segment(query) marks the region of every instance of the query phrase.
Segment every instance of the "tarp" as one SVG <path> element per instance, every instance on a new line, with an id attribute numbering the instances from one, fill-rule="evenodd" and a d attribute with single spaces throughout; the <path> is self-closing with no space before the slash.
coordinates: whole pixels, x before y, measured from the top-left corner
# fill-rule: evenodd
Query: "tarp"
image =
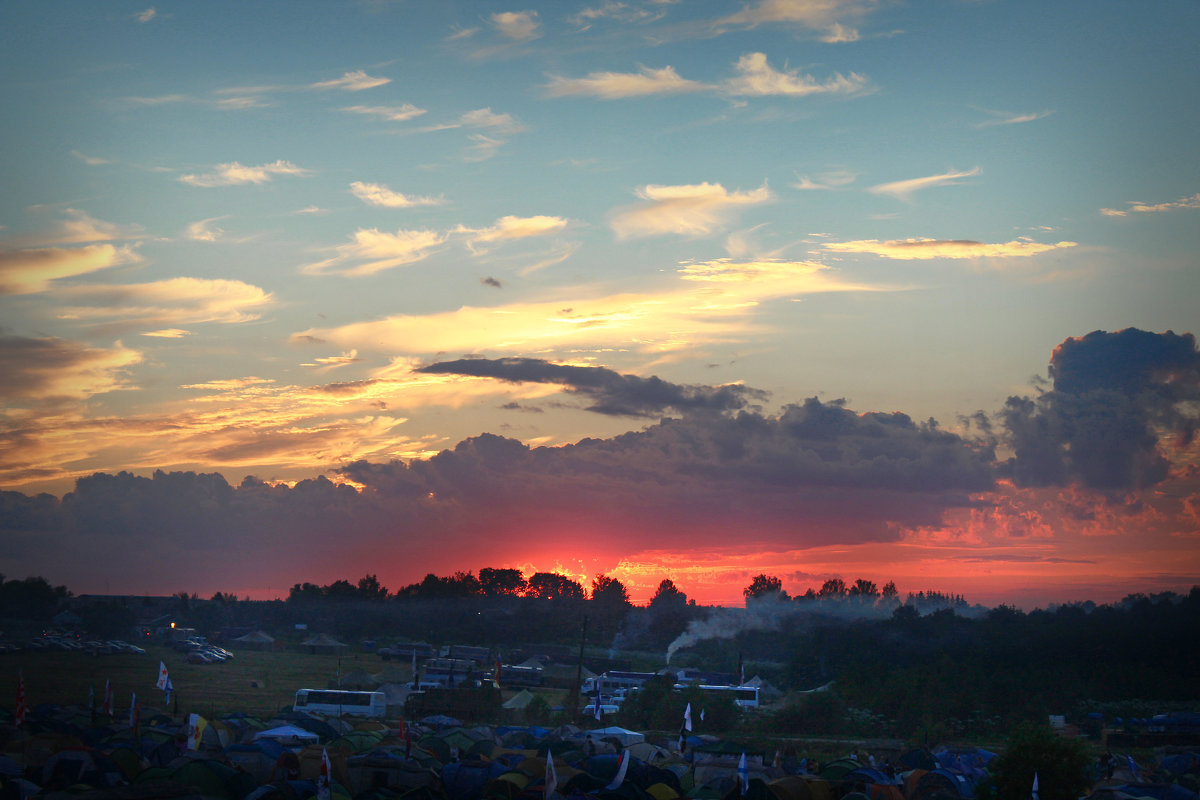
<path id="1" fill-rule="evenodd" d="M 320 737 L 316 734 L 295 725 L 286 725 L 261 731 L 254 735 L 253 740 L 272 739 L 283 743 L 292 742 L 317 742 Z"/>
<path id="2" fill-rule="evenodd" d="M 645 736 L 640 733 L 616 726 L 611 726 L 606 728 L 594 729 L 587 732 L 595 739 L 616 738 L 623 746 L 627 746 L 645 741 Z"/>

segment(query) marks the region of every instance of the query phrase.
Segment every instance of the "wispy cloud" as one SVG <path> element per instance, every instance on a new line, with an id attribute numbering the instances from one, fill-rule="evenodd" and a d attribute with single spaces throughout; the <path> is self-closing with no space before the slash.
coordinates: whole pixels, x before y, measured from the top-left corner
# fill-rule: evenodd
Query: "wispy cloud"
<path id="1" fill-rule="evenodd" d="M 468 247 L 474 252 L 478 251 L 480 245 L 495 242 L 543 236 L 559 232 L 566 228 L 568 221 L 563 217 L 541 215 L 529 217 L 509 216 L 498 219 L 494 225 L 486 228 L 470 228 L 460 225 L 453 233 L 466 235 L 468 239 Z"/>
<path id="2" fill-rule="evenodd" d="M 726 81 L 724 85 L 725 91 L 736 96 L 787 96 L 800 97 L 815 94 L 851 94 L 863 92 L 868 86 L 867 78 L 857 73 L 844 76 L 839 73 L 823 81 L 819 81 L 811 76 L 802 74 L 797 70 L 778 71 L 769 66 L 765 53 L 757 52 L 743 55 L 734 67 L 739 75 Z"/>
<path id="3" fill-rule="evenodd" d="M 335 247 L 336 255 L 328 259 L 302 266 L 300 271 L 305 274 L 318 275 L 368 276 L 389 269 L 421 261 L 433 254 L 447 239 L 447 235 L 429 230 L 399 230 L 394 234 L 372 229 L 358 229 L 353 235 L 351 242 Z"/>
<path id="4" fill-rule="evenodd" d="M 520 42 L 529 41 L 541 37 L 541 25 L 536 11 L 521 11 L 519 12 L 507 12 L 493 13 L 490 18 L 491 23 L 502 36 Z"/>
<path id="5" fill-rule="evenodd" d="M 111 159 L 100 158 L 102 157 L 89 156 L 77 150 L 72 150 L 70 154 L 79 159 L 89 166 L 98 166 L 112 163 Z"/>
<path id="6" fill-rule="evenodd" d="M 75 277 L 111 267 L 140 262 L 141 258 L 131 246 L 120 247 L 109 244 L 94 244 L 76 248 L 31 248 L 9 251 L 0 251 L 0 294 L 35 294 L 49 291 L 56 280 Z"/>
<path id="7" fill-rule="evenodd" d="M 936 175 L 881 184 L 869 188 L 868 191 L 876 194 L 889 195 L 902 200 L 908 200 L 912 194 L 918 191 L 939 186 L 952 185 L 959 183 L 961 179 L 980 175 L 982 170 L 979 166 L 970 170 L 958 172 L 953 171 Z"/>
<path id="8" fill-rule="evenodd" d="M 797 182 L 791 184 L 792 188 L 800 190 L 834 190 L 849 185 L 855 181 L 858 174 L 847 170 L 837 170 L 818 174 L 814 180 L 807 175 L 797 175 Z"/>
<path id="9" fill-rule="evenodd" d="M 26 402 L 62 399 L 82 399 L 128 387 L 125 370 L 142 361 L 142 354 L 117 342 L 110 348 L 93 347 L 77 342 L 54 337 L 36 338 L 0 334 L 0 395 L 6 407 L 23 406 Z"/>
<path id="10" fill-rule="evenodd" d="M 142 336 L 154 338 L 159 338 L 178 339 L 192 334 L 191 332 L 183 329 L 175 328 L 169 328 L 150 331 L 141 332 Z"/>
<path id="11" fill-rule="evenodd" d="M 393 191 L 385 185 L 355 181 L 350 184 L 352 193 L 361 200 L 369 205 L 390 208 L 403 208 L 419 206 L 428 206 L 443 205 L 445 201 L 444 197 L 420 196 L 412 196 Z"/>
<path id="12" fill-rule="evenodd" d="M 567 78 L 559 76 L 551 76 L 551 82 L 545 86 L 546 95 L 553 97 L 560 97 L 576 95 L 593 96 L 608 100 L 631 97 L 704 91 L 714 89 L 712 85 L 681 78 L 672 66 L 659 69 L 643 67 L 636 73 L 594 72 L 583 78 Z"/>
<path id="13" fill-rule="evenodd" d="M 156 8 L 150 7 L 134 15 L 134 19 L 140 23 L 147 23 L 154 19 L 157 15 Z"/>
<path id="14" fill-rule="evenodd" d="M 407 121 L 427 113 L 426 109 L 420 108 L 411 104 L 406 103 L 399 106 L 371 106 L 359 105 L 347 107 L 342 110 L 352 113 L 378 117 L 388 121 L 398 122 Z"/>
<path id="15" fill-rule="evenodd" d="M 856 72 L 844 77 L 839 73 L 822 81 L 796 70 L 777 70 L 771 67 L 764 52 L 745 53 L 734 65 L 735 75 L 719 83 L 706 83 L 682 78 L 671 65 L 656 69 L 642 66 L 637 73 L 594 72 L 583 78 L 567 78 L 554 75 L 544 89 L 549 97 L 577 96 L 592 96 L 608 100 L 651 95 L 688 93 L 710 91 L 732 96 L 782 96 L 801 97 L 817 94 L 854 94 L 868 90 L 868 79 Z"/>
<path id="16" fill-rule="evenodd" d="M 361 70 L 350 72 L 345 72 L 341 78 L 311 84 L 309 88 L 322 90 L 327 89 L 338 89 L 350 91 L 360 91 L 384 85 L 391 82 L 391 78 L 371 77 Z"/>
<path id="17" fill-rule="evenodd" d="M 224 231 L 214 224 L 220 220 L 227 219 L 229 215 L 224 215 L 193 222 L 187 226 L 184 233 L 185 238 L 192 241 L 215 242 L 224 235 Z"/>
<path id="18" fill-rule="evenodd" d="M 884 241 L 876 240 L 865 240 L 825 243 L 821 246 L 828 251 L 848 253 L 867 253 L 900 260 L 959 259 L 1027 257 L 1050 251 L 1078 246 L 1076 242 L 1039 243 L 1023 237 L 1017 240 L 1001 243 L 987 243 L 970 240 L 909 239 Z"/>
<path id="19" fill-rule="evenodd" d="M 878 5 L 870 0 L 760 0 L 755 3 L 746 6 L 740 11 L 714 21 L 711 26 L 719 32 L 729 28 L 753 28 L 763 25 L 774 24 L 793 25 L 817 31 L 824 31 L 823 41 L 836 42 L 855 41 L 858 37 L 858 31 L 843 24 L 843 20 L 862 17 Z"/>
<path id="20" fill-rule="evenodd" d="M 700 236 L 711 234 L 724 224 L 725 219 L 735 208 L 764 204 L 773 198 L 766 184 L 754 190 L 729 192 L 722 185 L 705 182 L 701 184 L 672 186 L 648 185 L 637 190 L 637 195 L 647 202 L 617 212 L 611 219 L 611 226 L 619 238 L 626 238 L 669 234 Z"/>
<path id="21" fill-rule="evenodd" d="M 310 362 L 302 363 L 301 366 L 315 369 L 320 372 L 324 372 L 357 363 L 361 363 L 363 359 L 358 357 L 357 350 L 351 350 L 337 356 L 321 357 L 315 358 Z"/>
<path id="22" fill-rule="evenodd" d="M 984 110 L 994 118 L 973 125 L 978 128 L 1026 123 L 1043 119 L 1053 114 L 1053 110 L 1046 110 L 1038 112 L 1015 114 L 996 111 L 990 111 Z"/>
<path id="23" fill-rule="evenodd" d="M 1138 201 L 1129 201 L 1127 209 L 1121 209 L 1101 208 L 1101 214 L 1108 216 L 1124 217 L 1132 213 L 1154 213 L 1172 211 L 1182 209 L 1195 209 L 1200 208 L 1200 192 L 1191 196 L 1182 198 L 1176 201 L 1165 202 L 1156 204 L 1149 204 Z"/>
<path id="24" fill-rule="evenodd" d="M 237 162 L 233 162 L 216 165 L 211 172 L 203 174 L 184 174 L 177 179 L 181 182 L 200 187 L 217 187 L 250 184 L 260 184 L 268 182 L 278 175 L 304 176 L 311 174 L 309 170 L 294 165 L 287 161 L 280 160 L 259 166 L 245 166 Z"/>
<path id="25" fill-rule="evenodd" d="M 591 292 L 563 293 L 491 307 L 463 307 L 453 311 L 414 315 L 402 315 L 330 328 L 311 329 L 292 334 L 293 343 L 326 342 L 347 350 L 412 354 L 509 352 L 519 354 L 554 347 L 623 347 L 658 356 L 710 343 L 739 340 L 756 329 L 755 312 L 761 302 L 816 293 L 855 291 L 885 291 L 889 288 L 840 280 L 827 266 L 813 262 L 723 259 L 680 266 L 676 282 L 657 291 L 598 294 Z"/>
<path id="26" fill-rule="evenodd" d="M 181 325 L 203 323 L 236 324 L 260 319 L 262 310 L 274 303 L 273 295 L 259 287 L 237 280 L 180 277 L 156 282 L 109 286 L 94 285 L 69 287 L 61 291 L 64 304 L 59 313 L 60 318 L 86 322 L 113 322 L 144 325 Z"/>
<path id="27" fill-rule="evenodd" d="M 622 24 L 643 24 L 661 19 L 665 14 L 660 10 L 652 10 L 638 5 L 614 0 L 607 0 L 600 5 L 586 8 L 567 18 L 568 22 L 577 26 L 582 30 L 587 30 L 598 21 L 607 20 Z"/>

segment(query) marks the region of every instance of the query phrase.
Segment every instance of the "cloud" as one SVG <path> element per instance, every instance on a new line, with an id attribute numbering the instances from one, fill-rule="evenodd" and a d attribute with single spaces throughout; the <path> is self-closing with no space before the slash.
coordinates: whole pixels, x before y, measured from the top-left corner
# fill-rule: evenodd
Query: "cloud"
<path id="1" fill-rule="evenodd" d="M 742 56 L 735 66 L 738 76 L 727 80 L 723 87 L 727 93 L 738 96 L 789 96 L 798 97 L 824 93 L 852 94 L 864 91 L 868 84 L 867 78 L 856 73 L 844 76 L 839 73 L 823 82 L 819 82 L 810 75 L 801 75 L 798 70 L 778 71 L 769 66 L 765 53 L 749 53 Z"/>
<path id="2" fill-rule="evenodd" d="M 519 217 L 510 215 L 500 218 L 489 228 L 475 229 L 460 225 L 454 232 L 468 237 L 468 246 L 473 252 L 478 250 L 480 245 L 497 242 L 550 235 L 565 230 L 569 221 L 562 217 L 542 215 L 527 217 Z"/>
<path id="3" fill-rule="evenodd" d="M 35 338 L 0 334 L 0 395 L 4 400 L 7 413 L 15 413 L 15 409 L 25 407 L 31 402 L 59 401 L 64 399 L 81 400 L 97 395 L 128 388 L 126 373 L 128 368 L 142 361 L 142 354 L 117 342 L 112 348 L 105 349 L 55 337 Z"/>
<path id="4" fill-rule="evenodd" d="M 33 248 L 11 251 L 0 251 L 0 294 L 34 294 L 49 291 L 54 281 L 79 276 L 107 268 L 141 261 L 140 257 L 131 247 L 119 247 L 109 244 L 96 244 L 74 248 Z"/>
<path id="5" fill-rule="evenodd" d="M 1101 209 L 1101 213 L 1107 216 L 1116 216 L 1123 217 L 1133 213 L 1154 213 L 1170 211 L 1181 209 L 1200 209 L 1200 192 L 1189 197 L 1184 197 L 1177 201 L 1165 202 L 1157 204 L 1148 204 L 1137 201 L 1129 201 L 1129 208 L 1121 210 L 1106 208 Z"/>
<path id="6" fill-rule="evenodd" d="M 59 318 L 88 322 L 114 320 L 129 324 L 186 324 L 209 323 L 233 324 L 259 319 L 263 309 L 274 303 L 273 295 L 258 287 L 238 280 L 208 279 L 181 277 L 148 283 L 107 286 L 76 286 L 62 289 L 60 295 L 64 304 L 59 311 Z"/>
<path id="7" fill-rule="evenodd" d="M 134 19 L 140 23 L 147 23 L 154 19 L 157 15 L 157 11 L 154 7 L 150 7 L 134 15 Z"/>
<path id="8" fill-rule="evenodd" d="M 594 72 L 583 78 L 566 78 L 559 76 L 551 76 L 551 82 L 545 86 L 545 93 L 551 97 L 558 97 L 578 95 L 594 96 L 604 99 L 616 99 L 641 96 L 684 93 L 711 90 L 714 86 L 681 78 L 673 67 L 667 66 L 660 69 L 642 67 L 638 73 Z"/>
<path id="9" fill-rule="evenodd" d="M 615 213 L 610 223 L 619 238 L 625 238 L 671 234 L 691 236 L 703 236 L 711 234 L 723 225 L 728 214 L 738 207 L 757 205 L 768 202 L 772 196 L 766 184 L 756 190 L 728 192 L 721 184 L 705 184 L 672 186 L 648 185 L 638 190 L 638 195 L 647 202 Z"/>
<path id="10" fill-rule="evenodd" d="M 719 19 L 712 23 L 714 28 L 721 30 L 732 27 L 752 28 L 768 24 L 791 24 L 814 30 L 826 31 L 823 41 L 852 41 L 857 38 L 857 31 L 849 30 L 841 23 L 842 19 L 861 17 L 878 6 L 870 0 L 759 0 L 759 2 L 744 7 L 741 11 Z"/>
<path id="11" fill-rule="evenodd" d="M 887 288 L 840 280 L 819 262 L 747 261 L 723 260 L 687 264 L 679 268 L 679 282 L 654 292 L 598 294 L 593 291 L 558 292 L 530 300 L 489 307 L 465 306 L 456 310 L 418 315 L 397 315 L 330 328 L 300 331 L 290 337 L 295 344 L 316 340 L 346 349 L 418 355 L 441 352 L 464 353 L 537 351 L 549 347 L 628 347 L 638 352 L 663 354 L 716 342 L 737 341 L 758 329 L 754 313 L 761 302 L 818 293 L 848 291 L 883 291 Z"/>
<path id="12" fill-rule="evenodd" d="M 172 328 L 144 332 L 140 335 L 155 338 L 163 338 L 176 339 L 191 335 L 191 332 L 183 329 Z"/>
<path id="13" fill-rule="evenodd" d="M 352 235 L 352 242 L 335 247 L 337 255 L 328 259 L 302 266 L 301 273 L 313 275 L 332 274 L 357 277 L 375 274 L 384 270 L 417 262 L 429 257 L 447 240 L 447 235 L 429 230 L 397 230 L 394 234 L 372 229 L 359 229 Z"/>
<path id="14" fill-rule="evenodd" d="M 802 176 L 797 175 L 798 182 L 791 184 L 792 188 L 803 190 L 833 190 L 853 183 L 859 174 L 849 171 L 841 170 L 827 172 L 817 175 L 815 182 L 807 175 Z"/>
<path id="15" fill-rule="evenodd" d="M 76 150 L 72 150 L 71 154 L 85 163 L 90 166 L 98 166 L 112 163 L 111 160 L 99 157 L 89 156 Z"/>
<path id="16" fill-rule="evenodd" d="M 868 191 L 877 194 L 890 195 L 899 199 L 907 201 L 914 192 L 929 188 L 948 185 L 955 185 L 963 178 L 978 176 L 982 171 L 980 167 L 976 167 L 970 170 L 959 172 L 954 171 L 936 175 L 881 184 L 869 188 Z"/>
<path id="17" fill-rule="evenodd" d="M 626 3 L 613 0 L 608 0 L 600 5 L 586 8 L 568 18 L 569 22 L 580 27 L 581 30 L 587 30 L 598 20 L 610 20 L 623 24 L 643 24 L 661 19 L 665 13 L 661 11 L 654 11 Z"/>
<path id="18" fill-rule="evenodd" d="M 1054 113 L 1051 109 L 1044 111 L 1019 114 L 1012 114 L 1004 112 L 996 112 L 988 111 L 994 118 L 974 125 L 978 128 L 1026 123 L 1043 119 Z"/>
<path id="19" fill-rule="evenodd" d="M 1036 398 L 1010 397 L 1001 415 L 1014 454 L 1005 469 L 1019 487 L 1059 486 L 1071 483 L 1106 491 L 1127 491 L 1154 485 L 1169 477 L 1169 464 L 1159 440 L 1163 434 L 1176 434 L 1182 444 L 1189 444 L 1200 421 L 1200 357 L 1192 334 L 1152 333 L 1132 328 L 1112 333 L 1098 330 L 1080 338 L 1068 338 L 1054 350 L 1049 370 L 1054 387 Z"/>
<path id="20" fill-rule="evenodd" d="M 492 24 L 500 34 L 507 38 L 520 42 L 529 41 L 541 37 L 540 23 L 537 19 L 538 15 L 536 11 L 523 11 L 519 12 L 505 12 L 493 13 L 490 18 Z"/>
<path id="21" fill-rule="evenodd" d="M 863 240 L 843 242 L 828 242 L 821 245 L 824 249 L 835 252 L 868 253 L 892 259 L 909 260 L 1030 257 L 1046 252 L 1078 246 L 1075 242 L 1065 241 L 1045 244 L 1022 238 L 1004 243 L 987 243 L 970 240 L 955 240 L 915 239 L 881 241 L 877 240 Z"/>
<path id="22" fill-rule="evenodd" d="M 361 70 L 350 72 L 345 72 L 341 78 L 311 84 L 309 88 L 316 89 L 341 89 L 349 91 L 360 91 L 384 85 L 391 82 L 391 78 L 381 78 L 371 77 Z"/>
<path id="23" fill-rule="evenodd" d="M 315 358 L 312 362 L 300 364 L 305 367 L 314 368 L 322 372 L 362 362 L 364 360 L 358 357 L 357 350 L 351 350 L 338 356 L 322 357 Z"/>
<path id="24" fill-rule="evenodd" d="M 709 386 L 683 386 L 664 381 L 654 376 L 647 378 L 619 373 L 604 367 L 555 364 L 541 359 L 521 358 L 484 359 L 476 358 L 436 363 L 417 369 L 420 373 L 448 374 L 489 378 L 515 383 L 528 382 L 564 385 L 569 393 L 582 396 L 592 403 L 587 410 L 607 415 L 653 417 L 671 411 L 686 413 L 703 411 L 720 412 L 742 409 L 750 402 L 766 399 L 765 392 L 741 385 Z"/>
<path id="25" fill-rule="evenodd" d="M 411 120 L 428 112 L 426 110 L 407 103 L 399 106 L 370 106 L 358 105 L 344 108 L 343 110 L 352 113 L 378 117 L 388 121 L 400 122 Z"/>
<path id="26" fill-rule="evenodd" d="M 820 39 L 826 43 L 845 43 L 859 41 L 861 37 L 859 31 L 856 29 L 845 26 L 839 23 L 834 23 Z"/>
<path id="27" fill-rule="evenodd" d="M 219 227 L 215 227 L 214 223 L 226 218 L 230 215 L 223 215 L 190 223 L 185 230 L 184 235 L 186 239 L 193 241 L 214 242 L 218 240 L 224 235 L 224 231 Z"/>
<path id="28" fill-rule="evenodd" d="M 184 174 L 179 177 L 179 181 L 198 187 L 217 187 L 250 184 L 262 184 L 270 181 L 277 175 L 307 176 L 311 171 L 296 166 L 287 161 L 280 160 L 259 166 L 244 166 L 237 162 L 219 164 L 208 174 Z"/>
<path id="29" fill-rule="evenodd" d="M 354 195 L 369 205 L 390 208 L 405 208 L 410 207 L 440 205 L 445 203 L 444 197 L 410 196 L 390 190 L 386 185 L 356 181 L 349 184 Z"/>

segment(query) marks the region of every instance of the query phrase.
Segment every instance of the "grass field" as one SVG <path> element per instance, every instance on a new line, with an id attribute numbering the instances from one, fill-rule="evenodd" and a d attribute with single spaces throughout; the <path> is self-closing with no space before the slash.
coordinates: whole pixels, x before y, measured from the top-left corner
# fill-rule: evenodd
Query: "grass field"
<path id="1" fill-rule="evenodd" d="M 144 655 L 122 654 L 94 656 L 73 652 L 28 651 L 0 656 L 0 706 L 11 708 L 15 705 L 18 672 L 23 673 L 28 704 L 32 707 L 44 702 L 87 705 L 90 686 L 100 708 L 106 679 L 112 683 L 116 715 L 127 714 L 132 694 L 136 692 L 145 715 L 157 709 L 165 709 L 163 692 L 156 688 L 160 660 L 167 666 L 181 713 L 197 712 L 209 717 L 237 711 L 268 718 L 284 706 L 291 706 L 297 688 L 325 688 L 341 673 L 360 670 L 376 673 L 388 665 L 376 656 L 364 654 L 338 656 L 285 652 L 238 651 L 234 660 L 218 664 L 188 664 L 184 655 L 164 646 L 151 644 Z"/>

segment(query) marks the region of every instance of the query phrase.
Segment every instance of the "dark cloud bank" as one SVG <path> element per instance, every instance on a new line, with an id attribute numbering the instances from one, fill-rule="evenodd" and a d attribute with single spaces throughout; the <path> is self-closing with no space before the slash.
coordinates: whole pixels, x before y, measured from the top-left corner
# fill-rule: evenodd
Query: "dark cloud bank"
<path id="1" fill-rule="evenodd" d="M 1166 432 L 1189 437 L 1197 420 L 1200 360 L 1193 336 L 1128 330 L 1067 340 L 1055 350 L 1050 368 L 1052 387 L 1035 398 L 1010 398 L 993 429 L 971 440 L 897 413 L 855 413 L 840 402 L 805 401 L 769 416 L 756 407 L 763 394 L 751 388 L 682 386 L 598 368 L 561 366 L 533 359 L 465 360 L 428 365 L 423 371 L 559 384 L 600 413 L 642 417 L 675 411 L 677 416 L 608 440 L 586 439 L 570 446 L 531 448 L 511 439 L 484 433 L 422 462 L 352 463 L 339 471 L 365 488 L 361 493 L 319 477 L 288 489 L 248 478 L 235 488 L 216 474 L 95 475 L 78 481 L 74 491 L 61 498 L 0 492 L 0 551 L 7 574 L 40 574 L 97 592 L 111 579 L 114 590 L 178 591 L 193 585 L 274 586 L 285 592 L 289 581 L 326 580 L 369 571 L 407 581 L 428 571 L 443 573 L 521 559 L 560 556 L 565 539 L 589 556 L 612 559 L 647 549 L 758 547 L 785 549 L 897 539 L 907 527 L 939 524 L 945 511 L 979 502 L 971 498 L 1007 476 L 1020 486 L 1081 485 L 1113 492 L 1142 488 L 1166 478 L 1168 465 L 1159 441 Z M 163 586 L 156 576 L 169 574 L 185 584 Z M 1002 445 L 1014 455 L 997 460 Z"/>

